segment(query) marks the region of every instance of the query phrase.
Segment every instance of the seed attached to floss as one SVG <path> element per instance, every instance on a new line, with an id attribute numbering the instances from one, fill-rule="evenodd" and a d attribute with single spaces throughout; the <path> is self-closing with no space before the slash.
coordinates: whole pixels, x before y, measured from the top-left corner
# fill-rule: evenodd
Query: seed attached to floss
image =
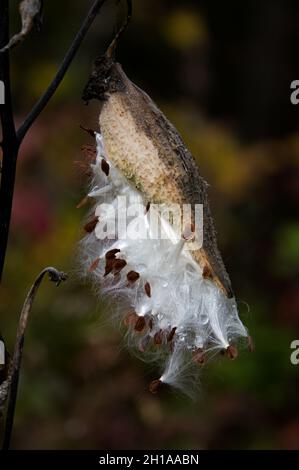
<path id="1" fill-rule="evenodd" d="M 106 260 L 105 271 L 104 276 L 106 276 L 112 272 L 115 275 L 119 274 L 123 268 L 127 265 L 127 263 L 124 259 L 116 258 L 114 253 L 110 254 L 109 252 L 108 257 L 106 253 Z"/>
<path id="2" fill-rule="evenodd" d="M 163 330 L 159 330 L 156 334 L 155 332 L 154 339 L 154 341 L 155 345 L 160 346 L 163 342 L 164 334 Z"/>
<path id="3" fill-rule="evenodd" d="M 237 348 L 231 345 L 227 347 L 226 352 L 227 355 L 229 359 L 234 360 L 236 359 L 238 355 L 238 351 Z"/>
<path id="4" fill-rule="evenodd" d="M 235 344 L 247 338 L 249 350 L 253 349 L 253 343 L 240 319 L 230 280 L 217 245 L 216 233 L 209 205 L 208 185 L 201 175 L 195 159 L 186 146 L 178 132 L 147 94 L 132 82 L 126 75 L 121 65 L 114 60 L 116 44 L 124 25 L 115 37 L 104 55 L 97 58 L 83 93 L 85 103 L 93 99 L 100 101 L 98 123 L 102 134 L 94 133 L 96 144 L 96 157 L 89 149 L 85 150 L 92 174 L 92 189 L 88 194 L 92 195 L 95 205 L 95 213 L 101 213 L 100 223 L 108 227 L 111 222 L 111 213 L 100 210 L 102 204 L 118 207 L 118 197 L 125 194 L 127 204 L 133 203 L 144 206 L 140 220 L 145 237 L 137 240 L 117 233 L 102 240 L 95 229 L 99 218 L 93 219 L 84 226 L 86 233 L 94 232 L 92 236 L 86 236 L 82 242 L 83 249 L 82 264 L 85 272 L 92 271 L 92 279 L 102 291 L 118 301 L 122 321 L 138 333 L 147 333 L 143 336 L 135 335 L 136 347 L 145 354 L 150 340 L 160 347 L 148 358 L 163 362 L 164 368 L 160 379 L 152 381 L 148 389 L 155 394 L 163 384 L 172 385 L 191 396 L 191 390 L 186 385 L 189 371 L 191 381 L 194 377 L 194 362 L 202 365 L 210 351 L 223 353 L 231 359 L 235 359 L 238 354 Z M 186 204 L 191 210 L 191 220 L 184 221 L 185 230 L 177 229 L 173 221 L 159 215 L 166 233 L 175 236 L 152 238 L 151 216 L 155 204 L 168 208 L 175 204 L 183 211 Z M 196 205 L 201 207 L 203 214 L 203 227 L 196 227 Z M 202 229 L 202 245 L 189 243 L 198 232 L 198 228 Z M 105 252 L 105 267 L 95 261 L 103 257 Z M 124 228 L 128 229 L 131 218 L 127 219 Z"/>
<path id="5" fill-rule="evenodd" d="M 167 342 L 171 342 L 173 340 L 177 327 L 173 327 L 167 337 Z"/>
<path id="6" fill-rule="evenodd" d="M 146 322 L 144 316 L 139 316 L 139 317 L 136 322 L 134 328 L 134 330 L 138 332 L 142 332 L 144 329 L 146 325 Z"/>
<path id="7" fill-rule="evenodd" d="M 104 276 L 105 277 L 112 272 L 113 268 L 113 260 L 106 260 L 106 262 Z"/>
<path id="8" fill-rule="evenodd" d="M 112 267 L 114 274 L 118 274 L 127 264 L 127 262 L 123 259 L 116 259 L 111 261 L 112 263 Z"/>
<path id="9" fill-rule="evenodd" d="M 87 196 L 85 196 L 85 197 L 81 199 L 81 200 L 76 206 L 77 209 L 79 209 L 88 203 L 88 202 L 92 199 Z"/>
<path id="10" fill-rule="evenodd" d="M 98 222 L 98 217 L 95 217 L 87 223 L 84 227 L 85 232 L 90 233 L 92 233 L 94 230 Z"/>
<path id="11" fill-rule="evenodd" d="M 130 283 L 134 283 L 140 278 L 140 274 L 135 271 L 131 270 L 133 271 L 130 271 L 127 275 L 127 279 Z"/>
<path id="12" fill-rule="evenodd" d="M 91 272 L 95 271 L 99 264 L 100 260 L 100 258 L 97 258 L 97 259 L 93 261 L 93 262 L 90 266 L 88 270 L 90 272 Z"/>
<path id="13" fill-rule="evenodd" d="M 110 167 L 106 160 L 104 159 L 102 159 L 101 164 L 101 168 L 105 175 L 108 176 L 109 174 Z"/>
<path id="14" fill-rule="evenodd" d="M 108 251 L 107 251 L 105 255 L 105 257 L 107 260 L 110 259 L 115 259 L 116 254 L 120 252 L 120 250 L 118 249 L 112 249 Z"/>
<path id="15" fill-rule="evenodd" d="M 150 205 L 151 205 L 150 201 L 149 201 L 146 206 L 145 212 L 148 213 L 150 209 Z"/>
<path id="16" fill-rule="evenodd" d="M 163 383 L 160 379 L 156 379 L 151 382 L 149 386 L 149 391 L 153 394 L 157 394 L 160 390 L 163 384 Z"/>
<path id="17" fill-rule="evenodd" d="M 149 283 L 150 282 L 146 282 L 144 286 L 145 291 L 147 296 L 150 297 L 151 297 L 151 287 Z"/>
<path id="18" fill-rule="evenodd" d="M 134 327 L 136 323 L 139 318 L 139 317 L 135 311 L 133 310 L 130 311 L 130 312 L 125 315 L 124 320 L 124 324 L 127 326 L 134 325 Z"/>

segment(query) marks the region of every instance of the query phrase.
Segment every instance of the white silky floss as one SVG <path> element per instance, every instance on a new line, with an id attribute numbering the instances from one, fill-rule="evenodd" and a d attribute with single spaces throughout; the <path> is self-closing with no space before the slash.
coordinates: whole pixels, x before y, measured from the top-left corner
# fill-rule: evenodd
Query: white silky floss
<path id="1" fill-rule="evenodd" d="M 147 327 L 140 333 L 136 332 L 135 336 L 144 344 L 152 344 L 156 336 L 162 332 L 162 344 L 155 347 L 155 354 L 149 353 L 149 357 L 163 361 L 165 369 L 158 381 L 180 388 L 188 394 L 190 390 L 185 388 L 194 366 L 193 354 L 199 351 L 209 355 L 225 350 L 240 339 L 248 337 L 248 333 L 239 318 L 235 299 L 226 297 L 220 289 L 211 281 L 203 278 L 201 268 L 193 259 L 190 252 L 184 248 L 185 240 L 177 239 L 172 227 L 166 220 L 161 221 L 164 229 L 169 235 L 168 239 L 151 239 L 151 228 L 146 211 L 134 222 L 134 217 L 127 217 L 125 229 L 134 227 L 134 223 L 138 224 L 139 231 L 141 222 L 146 239 L 132 239 L 132 237 L 103 240 L 103 228 L 113 226 L 119 196 L 126 196 L 128 204 L 146 204 L 141 193 L 131 186 L 125 177 L 114 167 L 105 154 L 103 137 L 96 133 L 97 151 L 96 163 L 91 165 L 93 173 L 92 187 L 88 196 L 95 199 L 95 215 L 99 220 L 94 231 L 86 236 L 82 242 L 84 257 L 84 269 L 86 273 L 94 261 L 99 260 L 91 275 L 96 284 L 101 286 L 101 294 L 108 294 L 116 298 L 122 313 L 134 310 L 139 317 L 145 317 Z M 119 250 L 115 255 L 115 259 L 125 260 L 126 264 L 116 276 L 113 272 L 105 273 L 106 253 L 111 250 Z M 134 283 L 128 282 L 127 274 L 132 271 L 140 275 Z M 103 158 L 109 165 L 109 173 L 107 176 L 101 167 Z M 171 344 L 167 342 L 167 336 L 172 332 Z"/>

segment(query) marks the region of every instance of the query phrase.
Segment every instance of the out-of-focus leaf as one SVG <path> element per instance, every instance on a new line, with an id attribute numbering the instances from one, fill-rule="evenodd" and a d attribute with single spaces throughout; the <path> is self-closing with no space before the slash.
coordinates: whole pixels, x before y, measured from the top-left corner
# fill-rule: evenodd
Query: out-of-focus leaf
<path id="1" fill-rule="evenodd" d="M 176 48 L 184 50 L 196 45 L 202 45 L 207 39 L 208 33 L 203 19 L 198 12 L 185 10 L 174 10 L 168 17 L 163 25 L 163 30 L 168 41 L 173 44 Z"/>
<path id="2" fill-rule="evenodd" d="M 278 230 L 277 237 L 277 242 L 275 264 L 278 272 L 286 274 L 292 274 L 298 271 L 299 257 L 299 223 L 293 222 L 283 226 Z"/>

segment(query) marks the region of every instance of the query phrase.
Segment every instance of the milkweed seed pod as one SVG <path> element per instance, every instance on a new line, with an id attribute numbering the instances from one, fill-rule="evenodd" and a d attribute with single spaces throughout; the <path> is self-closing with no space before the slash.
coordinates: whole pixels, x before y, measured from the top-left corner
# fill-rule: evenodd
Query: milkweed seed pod
<path id="1" fill-rule="evenodd" d="M 93 175 L 91 189 L 87 197 L 94 199 L 95 203 L 90 220 L 85 227 L 87 234 L 82 243 L 84 254 L 84 269 L 91 274 L 96 284 L 101 286 L 101 292 L 115 297 L 127 326 L 136 338 L 138 348 L 144 355 L 148 351 L 149 357 L 164 360 L 164 371 L 159 379 L 151 383 L 150 389 L 154 394 L 164 382 L 184 390 L 188 374 L 192 376 L 195 363 L 202 365 L 206 358 L 218 351 L 223 352 L 233 360 L 237 354 L 236 343 L 249 336 L 240 320 L 230 281 L 217 246 L 215 230 L 208 203 L 207 184 L 201 176 L 194 159 L 175 128 L 157 107 L 148 95 L 129 80 L 120 65 L 106 55 L 95 60 L 94 68 L 83 94 L 83 98 L 86 102 L 94 98 L 100 101 L 99 127 L 101 133 L 95 133 L 96 143 L 96 155 L 91 167 Z M 180 214 L 178 224 L 159 213 L 158 217 L 167 236 L 153 238 L 150 216 L 155 213 L 157 205 L 164 207 L 174 206 L 182 209 L 190 205 L 190 220 L 186 225 Z M 120 196 L 125 197 L 128 204 L 136 204 L 145 208 L 136 219 L 127 212 L 125 221 L 118 222 L 126 236 L 103 237 L 103 227 L 112 226 Z M 196 225 L 195 206 L 202 207 L 201 232 Z M 127 235 L 138 227 L 144 236 L 138 238 Z"/>

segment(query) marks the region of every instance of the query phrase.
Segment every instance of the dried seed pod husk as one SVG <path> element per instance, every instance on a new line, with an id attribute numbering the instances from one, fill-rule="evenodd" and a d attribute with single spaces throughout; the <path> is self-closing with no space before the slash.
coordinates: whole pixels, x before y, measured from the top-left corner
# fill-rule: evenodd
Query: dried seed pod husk
<path id="1" fill-rule="evenodd" d="M 149 202 L 159 203 L 198 204 L 203 204 L 203 244 L 201 248 L 192 252 L 194 259 L 203 268 L 208 265 L 211 275 L 211 279 L 229 297 L 233 296 L 230 280 L 226 270 L 217 246 L 216 235 L 208 201 L 207 184 L 202 177 L 193 157 L 187 148 L 178 132 L 158 108 L 148 95 L 130 81 L 124 72 L 120 64 L 115 62 L 111 57 L 105 55 L 100 57 L 95 61 L 93 71 L 83 93 L 83 100 L 88 101 L 94 98 L 100 100 L 102 104 L 99 119 L 99 123 L 105 142 L 105 149 L 110 161 L 138 188 L 142 188 L 143 193 Z"/>
<path id="2" fill-rule="evenodd" d="M 106 259 L 92 277 L 98 279 L 103 291 L 133 309 L 125 318 L 124 323 L 133 327 L 127 333 L 128 339 L 134 338 L 137 348 L 146 354 L 146 347 L 151 339 L 159 348 L 150 348 L 148 356 L 165 360 L 164 371 L 160 379 L 152 382 L 150 387 L 154 394 L 165 383 L 186 390 L 186 370 L 198 370 L 194 363 L 203 364 L 210 351 L 221 351 L 233 360 L 238 355 L 234 345 L 240 339 L 249 335 L 239 318 L 236 301 L 233 296 L 229 278 L 217 247 L 215 231 L 207 197 L 207 185 L 201 176 L 195 161 L 176 130 L 147 95 L 128 79 L 120 66 L 109 57 L 105 56 L 98 59 L 84 93 L 84 100 L 95 98 L 101 101 L 99 121 L 101 134 L 96 133 L 97 155 L 91 166 L 93 172 L 92 191 L 88 194 L 95 199 L 95 213 L 100 215 L 100 223 L 91 236 L 86 237 L 87 266 L 97 257 Z M 140 218 L 147 234 L 150 230 L 148 222 L 156 204 L 176 204 L 182 207 L 186 204 L 192 204 L 191 223 L 185 223 L 179 242 L 148 240 L 141 242 L 121 237 L 102 243 L 99 233 L 99 226 L 110 221 L 109 215 L 102 217 L 101 202 L 109 203 L 116 208 L 118 194 L 126 194 L 130 201 L 144 203 Z M 203 245 L 188 252 L 190 244 L 197 235 L 193 207 L 197 204 L 203 204 Z M 171 222 L 164 221 L 167 229 L 172 230 Z"/>

